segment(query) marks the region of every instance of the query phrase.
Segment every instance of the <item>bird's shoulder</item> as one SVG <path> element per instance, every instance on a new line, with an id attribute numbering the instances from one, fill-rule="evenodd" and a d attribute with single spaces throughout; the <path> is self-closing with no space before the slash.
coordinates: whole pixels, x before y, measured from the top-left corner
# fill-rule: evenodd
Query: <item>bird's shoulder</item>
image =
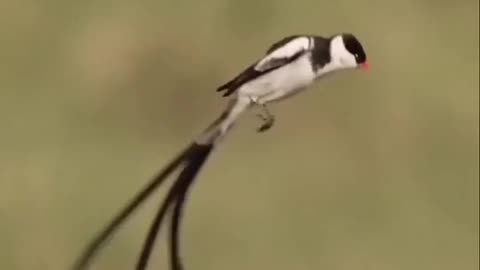
<path id="1" fill-rule="evenodd" d="M 309 50 L 313 47 L 314 37 L 310 35 L 290 35 L 279 40 L 271 45 L 266 51 L 264 58 L 275 56 L 276 57 L 289 57 L 299 52 Z"/>
<path id="2" fill-rule="evenodd" d="M 261 71 L 269 70 L 273 68 L 277 68 L 293 61 L 302 55 L 306 52 L 312 49 L 313 45 L 313 40 L 311 36 L 303 35 L 292 35 L 284 38 L 278 41 L 273 44 L 267 49 L 266 53 L 263 58 L 259 60 L 255 66 L 255 69 Z"/>
<path id="3" fill-rule="evenodd" d="M 231 94 L 242 85 L 258 77 L 281 67 L 297 59 L 306 52 L 312 49 L 314 40 L 314 37 L 309 35 L 290 35 L 279 40 L 268 47 L 263 57 L 249 66 L 231 80 L 217 88 L 217 91 L 221 91 L 226 90 L 223 96 L 227 96 Z"/>
<path id="4" fill-rule="evenodd" d="M 304 37 L 309 37 L 305 35 L 289 35 L 279 40 L 274 43 L 266 50 L 266 54 L 268 55 L 270 53 L 292 41 L 296 39 Z"/>

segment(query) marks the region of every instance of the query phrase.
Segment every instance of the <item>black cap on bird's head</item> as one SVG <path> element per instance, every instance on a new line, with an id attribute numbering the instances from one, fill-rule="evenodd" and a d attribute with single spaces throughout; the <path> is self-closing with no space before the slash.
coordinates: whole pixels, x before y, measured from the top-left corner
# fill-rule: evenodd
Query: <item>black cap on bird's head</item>
<path id="1" fill-rule="evenodd" d="M 352 34 L 349 33 L 345 33 L 341 35 L 346 49 L 353 55 L 354 55 L 356 61 L 359 67 L 363 69 L 368 69 L 369 67 L 366 54 L 363 48 L 363 47 L 357 38 Z"/>

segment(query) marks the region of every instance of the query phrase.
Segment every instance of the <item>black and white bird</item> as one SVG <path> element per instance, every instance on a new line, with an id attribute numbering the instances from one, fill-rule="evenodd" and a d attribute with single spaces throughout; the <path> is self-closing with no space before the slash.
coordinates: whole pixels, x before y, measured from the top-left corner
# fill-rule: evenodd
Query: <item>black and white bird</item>
<path id="1" fill-rule="evenodd" d="M 273 117 L 266 108 L 266 104 L 292 96 L 304 89 L 326 74 L 339 70 L 358 67 L 368 69 L 368 64 L 364 49 L 356 37 L 351 34 L 340 34 L 329 38 L 309 35 L 296 35 L 287 37 L 272 45 L 267 51 L 266 55 L 230 81 L 219 87 L 216 91 L 225 91 L 224 96 L 235 94 L 236 102 L 228 116 L 220 127 L 221 132 L 225 133 L 228 128 L 236 119 L 238 114 L 242 112 L 251 105 L 259 105 L 264 109 L 266 122 L 259 130 L 263 131 L 267 129 L 273 124 Z"/>
<path id="2" fill-rule="evenodd" d="M 156 190 L 173 171 L 179 169 L 180 173 L 158 210 L 145 241 L 135 269 L 142 270 L 146 268 L 158 231 L 167 212 L 171 212 L 172 220 L 170 228 L 170 261 L 171 269 L 176 270 L 183 269 L 179 255 L 179 226 L 187 193 L 196 176 L 214 148 L 221 141 L 243 113 L 253 107 L 261 108 L 263 113 L 259 116 L 265 121 L 258 129 L 259 133 L 265 131 L 272 127 L 275 117 L 267 110 L 267 104 L 290 97 L 302 91 L 319 79 L 328 74 L 343 70 L 360 68 L 365 69 L 369 68 L 365 51 L 359 41 L 353 34 L 343 33 L 327 37 L 323 37 L 315 35 L 294 35 L 281 39 L 268 48 L 265 55 L 231 80 L 216 89 L 231 99 L 226 109 L 200 136 L 175 158 L 142 190 L 127 205 L 100 233 L 87 247 L 82 255 L 76 262 L 73 269 L 77 270 L 85 269 L 100 247 L 109 237 L 127 218 L 142 203 Z"/>

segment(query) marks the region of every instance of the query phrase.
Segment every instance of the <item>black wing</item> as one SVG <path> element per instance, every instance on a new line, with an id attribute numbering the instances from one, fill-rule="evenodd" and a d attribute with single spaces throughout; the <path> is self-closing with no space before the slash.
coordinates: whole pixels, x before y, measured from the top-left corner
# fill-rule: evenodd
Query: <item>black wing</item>
<path id="1" fill-rule="evenodd" d="M 254 69 L 256 63 L 247 68 L 233 79 L 222 85 L 217 88 L 217 92 L 222 92 L 220 91 L 228 90 L 222 95 L 225 97 L 230 95 L 243 84 L 260 76 L 267 72 L 261 72 Z"/>
<path id="2" fill-rule="evenodd" d="M 222 85 L 217 88 L 217 92 L 227 90 L 223 95 L 224 97 L 230 95 L 235 92 L 238 88 L 247 82 L 289 63 L 295 60 L 299 57 L 306 51 L 300 50 L 294 54 L 287 57 L 281 57 L 272 59 L 265 65 L 260 68 L 257 67 L 263 59 L 266 59 L 271 53 L 297 38 L 302 37 L 302 35 L 291 35 L 280 40 L 269 47 L 264 58 L 258 61 L 251 65 L 234 78 L 226 83 Z"/>

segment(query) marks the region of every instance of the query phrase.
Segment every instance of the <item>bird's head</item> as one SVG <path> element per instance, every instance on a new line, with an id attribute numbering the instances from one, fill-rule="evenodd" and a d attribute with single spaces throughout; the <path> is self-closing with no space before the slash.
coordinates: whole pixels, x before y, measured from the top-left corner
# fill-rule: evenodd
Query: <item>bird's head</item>
<path id="1" fill-rule="evenodd" d="M 340 68 L 360 68 L 366 70 L 370 69 L 368 64 L 366 54 L 361 44 L 353 34 L 345 33 L 334 36 L 331 40 L 330 50 L 331 54 L 332 61 L 336 63 Z"/>

